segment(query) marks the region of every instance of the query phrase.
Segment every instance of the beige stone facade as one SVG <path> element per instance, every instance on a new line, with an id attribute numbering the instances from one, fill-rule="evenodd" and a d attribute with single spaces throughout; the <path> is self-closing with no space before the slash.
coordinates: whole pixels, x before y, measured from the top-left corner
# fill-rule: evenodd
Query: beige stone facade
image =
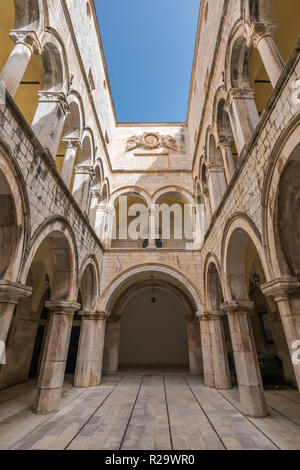
<path id="1" fill-rule="evenodd" d="M 101 386 L 102 372 L 115 373 L 122 364 L 119 347 L 128 348 L 140 330 L 127 327 L 133 338 L 122 338 L 123 311 L 143 291 L 155 301 L 161 291 L 176 302 L 186 324 L 187 350 L 182 352 L 182 361 L 194 374 L 203 376 L 207 387 L 228 391 L 237 377 L 242 413 L 250 417 L 264 417 L 267 413 L 262 373 L 259 364 L 263 357 L 280 363 L 281 381 L 300 390 L 300 313 L 299 222 L 300 101 L 299 6 L 297 0 L 202 0 L 200 12 L 187 118 L 185 123 L 117 123 L 93 1 L 69 0 L 7 0 L 1 8 L 0 31 L 0 77 L 2 81 L 0 113 L 0 338 L 1 342 L 0 389 L 38 378 L 34 413 L 45 414 L 58 410 L 65 374 L 73 373 L 75 387 Z M 170 240 L 155 236 L 151 230 L 156 225 L 154 204 L 189 206 L 193 240 L 177 239 L 173 223 Z M 114 211 L 116 232 L 120 236 L 122 200 L 126 195 L 129 207 L 138 203 L 148 214 L 148 232 L 138 240 L 111 237 Z M 157 335 L 164 335 L 167 345 L 173 330 L 158 324 Z M 234 368 L 227 361 L 232 356 Z"/>

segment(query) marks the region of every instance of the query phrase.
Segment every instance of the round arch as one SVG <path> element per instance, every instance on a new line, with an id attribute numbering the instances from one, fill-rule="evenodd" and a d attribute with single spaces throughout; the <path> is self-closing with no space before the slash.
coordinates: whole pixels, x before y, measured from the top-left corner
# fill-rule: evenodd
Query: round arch
<path id="1" fill-rule="evenodd" d="M 193 204 L 194 204 L 194 198 L 190 191 L 178 186 L 168 186 L 161 188 L 155 192 L 152 196 L 152 199 L 151 204 L 157 204 L 158 200 L 168 195 L 169 194 L 175 194 L 185 199 L 188 203 Z"/>
<path id="2" fill-rule="evenodd" d="M 274 148 L 270 158 L 262 190 L 262 202 L 263 212 L 262 216 L 263 226 L 263 243 L 266 248 L 268 260 L 272 269 L 274 278 L 291 275 L 291 271 L 289 267 L 281 246 L 278 230 L 279 219 L 278 202 L 281 178 L 291 162 L 296 160 L 296 154 L 299 149 L 300 113 L 298 113 L 288 126 Z"/>
<path id="3" fill-rule="evenodd" d="M 246 283 L 244 265 L 242 261 L 245 257 L 249 240 L 252 240 L 260 259 L 267 282 L 270 280 L 270 270 L 266 259 L 265 252 L 262 245 L 260 233 L 252 221 L 246 215 L 236 214 L 229 221 L 224 231 L 221 250 L 222 266 L 222 271 L 224 274 L 224 293 L 226 301 L 235 300 L 248 300 L 248 295 Z"/>
<path id="4" fill-rule="evenodd" d="M 172 285 L 176 287 L 185 294 L 191 305 L 194 312 L 198 311 L 203 313 L 203 305 L 198 292 L 189 280 L 183 275 L 172 268 L 157 264 L 147 264 L 132 268 L 120 274 L 117 278 L 112 281 L 102 294 L 101 305 L 101 310 L 106 311 L 110 314 L 115 303 L 122 293 L 135 283 L 147 280 L 157 280 L 167 281 Z"/>
<path id="5" fill-rule="evenodd" d="M 42 59 L 44 71 L 44 84 L 43 91 L 49 91 L 62 92 L 68 95 L 69 85 L 69 72 L 67 56 L 64 46 L 59 34 L 53 28 L 48 28 L 41 38 L 41 42 L 43 50 L 42 55 Z"/>
<path id="6" fill-rule="evenodd" d="M 32 237 L 28 251 L 28 255 L 22 269 L 21 282 L 25 284 L 29 270 L 38 249 L 45 240 L 48 240 L 51 252 L 53 265 L 53 269 L 55 276 L 51 290 L 51 300 L 69 300 L 73 301 L 76 296 L 78 265 L 78 258 L 75 237 L 71 228 L 67 222 L 62 218 L 54 218 L 52 217 L 38 228 Z"/>
<path id="7" fill-rule="evenodd" d="M 83 311 L 89 311 L 93 312 L 96 310 L 98 303 L 98 297 L 99 275 L 99 268 L 96 259 L 92 256 L 87 256 L 83 262 L 81 267 L 79 273 L 78 291 L 81 290 L 82 305 L 81 307 Z"/>
<path id="8" fill-rule="evenodd" d="M 1 245 L 3 248 L 1 255 L 0 267 L 0 277 L 13 281 L 17 280 L 23 257 L 25 248 L 30 231 L 29 203 L 26 191 L 26 186 L 20 172 L 12 166 L 13 160 L 9 161 L 6 152 L 0 147 L 0 192 L 2 213 L 1 218 Z"/>
<path id="9" fill-rule="evenodd" d="M 151 201 L 150 195 L 144 190 L 142 188 L 135 186 L 128 186 L 119 189 L 112 193 L 110 197 L 110 206 L 114 206 L 118 198 L 122 196 L 128 196 L 126 195 L 136 196 L 142 199 L 145 203 L 147 207 L 150 207 Z"/>

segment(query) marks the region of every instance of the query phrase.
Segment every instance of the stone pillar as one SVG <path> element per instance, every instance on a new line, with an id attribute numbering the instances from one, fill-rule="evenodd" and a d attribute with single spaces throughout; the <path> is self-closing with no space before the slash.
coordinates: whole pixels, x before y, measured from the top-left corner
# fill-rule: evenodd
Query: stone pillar
<path id="1" fill-rule="evenodd" d="M 106 208 L 105 215 L 105 219 L 102 232 L 103 234 L 102 240 L 101 240 L 105 248 L 108 249 L 111 247 L 111 241 L 113 233 L 114 217 L 114 209 L 111 207 L 107 206 Z"/>
<path id="2" fill-rule="evenodd" d="M 152 248 L 150 249 L 156 248 L 156 238 L 158 238 L 158 236 L 156 232 L 156 221 L 157 215 L 156 206 L 153 204 L 148 210 L 148 248 Z"/>
<path id="3" fill-rule="evenodd" d="M 121 318 L 117 316 L 109 317 L 109 318 L 106 324 L 106 328 L 105 343 L 104 353 L 103 372 L 108 374 L 112 374 L 118 372 L 119 362 L 119 358 L 120 336 L 120 322 Z"/>
<path id="4" fill-rule="evenodd" d="M 230 138 L 225 138 L 220 140 L 219 144 L 222 154 L 227 184 L 229 184 L 234 174 L 236 169 L 233 157 L 232 150 L 233 142 Z"/>
<path id="5" fill-rule="evenodd" d="M 209 325 L 211 338 L 211 350 L 213 367 L 215 388 L 218 389 L 224 389 L 224 390 L 232 388 L 229 368 L 228 361 L 227 349 L 226 345 L 225 336 L 222 320 L 223 313 L 214 311 L 208 314 Z"/>
<path id="6" fill-rule="evenodd" d="M 95 229 L 94 229 L 96 234 L 101 241 L 104 239 L 104 229 L 106 221 L 107 209 L 108 208 L 100 203 L 97 207 L 96 211 L 95 222 Z"/>
<path id="7" fill-rule="evenodd" d="M 276 303 L 277 303 L 281 318 L 282 323 L 291 357 L 299 391 L 300 391 L 300 281 L 296 278 L 281 278 L 270 281 L 260 287 L 265 296 L 273 296 Z"/>
<path id="8" fill-rule="evenodd" d="M 245 89 L 236 88 L 232 88 L 228 94 L 226 106 L 229 116 L 232 130 L 238 153 L 240 154 L 245 146 L 250 140 L 259 121 L 259 115 L 256 107 L 254 90 L 249 88 Z"/>
<path id="9" fill-rule="evenodd" d="M 189 348 L 189 360 L 190 370 L 193 375 L 201 375 L 203 372 L 202 354 L 200 333 L 199 326 L 199 320 L 194 316 L 190 316 L 186 318 L 187 324 L 188 350 Z"/>
<path id="10" fill-rule="evenodd" d="M 208 181 L 208 186 L 211 204 L 212 214 L 218 207 L 226 190 L 226 184 L 223 166 L 217 165 L 208 165 L 208 171 L 207 175 Z"/>
<path id="11" fill-rule="evenodd" d="M 11 39 L 14 39 L 15 45 L 0 74 L 0 78 L 5 84 L 7 90 L 13 98 L 18 90 L 18 88 L 33 54 L 41 54 L 42 50 L 37 34 L 33 31 L 12 31 L 10 34 Z"/>
<path id="12" fill-rule="evenodd" d="M 73 193 L 74 198 L 83 212 L 87 212 L 87 208 L 89 199 L 89 190 L 92 182 L 93 166 L 86 166 L 78 165 L 75 169 L 75 173 L 74 184 L 72 193 Z"/>
<path id="13" fill-rule="evenodd" d="M 32 124 L 32 128 L 36 136 L 44 147 L 48 149 L 54 158 L 56 157 L 66 117 L 70 110 L 64 93 L 51 91 L 39 91 L 39 102 Z"/>
<path id="14" fill-rule="evenodd" d="M 210 200 L 208 188 L 203 188 L 203 194 L 205 209 L 206 213 L 207 227 L 209 227 L 211 221 L 212 213 L 210 202 Z"/>
<path id="15" fill-rule="evenodd" d="M 278 29 L 276 24 L 256 23 L 252 25 L 251 33 L 250 34 L 251 40 L 256 48 L 258 49 L 266 70 L 271 82 L 274 89 L 284 69 L 284 63 L 277 46 L 274 40 L 274 37 Z"/>
<path id="16" fill-rule="evenodd" d="M 233 348 L 234 357 L 238 383 L 239 389 L 242 413 L 251 417 L 263 417 L 268 415 L 264 392 L 258 360 L 250 317 L 250 313 L 254 307 L 253 302 L 247 301 L 232 301 L 224 303 L 222 309 L 228 314 L 229 324 Z"/>
<path id="17" fill-rule="evenodd" d="M 210 324 L 207 314 L 197 313 L 196 315 L 199 320 L 200 324 L 200 330 L 202 353 L 203 369 L 204 381 L 206 386 L 210 388 L 214 388 L 215 386 L 214 373 L 212 353 L 211 335 Z"/>
<path id="18" fill-rule="evenodd" d="M 104 312 L 99 313 L 95 312 L 86 312 L 82 311 L 80 314 L 82 318 L 81 322 L 81 326 L 79 346 L 77 360 L 74 382 L 74 387 L 84 387 L 97 386 L 101 384 L 103 355 L 105 334 L 106 313 Z"/>
<path id="19" fill-rule="evenodd" d="M 75 138 L 69 138 L 67 139 L 63 139 L 63 143 L 65 144 L 66 148 L 66 150 L 62 167 L 61 172 L 61 176 L 67 187 L 70 188 L 76 156 L 77 152 L 80 147 L 80 143 L 79 139 Z"/>
<path id="20" fill-rule="evenodd" d="M 28 297 L 32 295 L 32 288 L 19 283 L 6 280 L 2 279 L 0 282 L 0 331 L 1 353 L 4 358 L 5 354 L 5 344 L 11 323 L 15 307 L 18 302 L 20 298 Z M 1 356 L 0 359 L 1 362 Z"/>
<path id="21" fill-rule="evenodd" d="M 34 408 L 35 414 L 47 414 L 58 410 L 64 380 L 67 356 L 74 312 L 80 310 L 80 304 L 69 301 L 48 301 L 45 306 L 50 310 L 50 317 L 45 346 L 38 382 L 38 391 Z"/>
<path id="22" fill-rule="evenodd" d="M 98 202 L 100 197 L 100 193 L 99 189 L 92 189 L 91 192 L 89 214 L 90 223 L 96 232 L 96 215 Z"/>

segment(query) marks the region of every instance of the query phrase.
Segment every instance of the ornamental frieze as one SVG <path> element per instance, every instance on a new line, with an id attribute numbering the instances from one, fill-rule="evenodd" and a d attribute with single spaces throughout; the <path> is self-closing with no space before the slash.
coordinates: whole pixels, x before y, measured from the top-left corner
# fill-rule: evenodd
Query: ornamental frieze
<path id="1" fill-rule="evenodd" d="M 126 147 L 125 151 L 128 152 L 139 148 L 145 150 L 153 150 L 162 148 L 174 151 L 177 151 L 177 145 L 176 140 L 174 137 L 167 135 L 162 135 L 158 133 L 144 133 L 143 135 L 133 136 L 128 139 L 126 143 Z"/>

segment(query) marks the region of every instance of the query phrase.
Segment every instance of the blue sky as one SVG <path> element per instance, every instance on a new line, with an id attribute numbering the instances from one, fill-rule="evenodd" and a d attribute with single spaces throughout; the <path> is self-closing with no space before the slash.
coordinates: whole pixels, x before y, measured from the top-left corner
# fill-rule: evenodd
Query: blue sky
<path id="1" fill-rule="evenodd" d="M 122 122 L 171 121 L 185 121 L 186 117 L 190 82 L 200 2 L 200 0 L 94 0 L 97 12 L 114 102 L 118 121 Z"/>

